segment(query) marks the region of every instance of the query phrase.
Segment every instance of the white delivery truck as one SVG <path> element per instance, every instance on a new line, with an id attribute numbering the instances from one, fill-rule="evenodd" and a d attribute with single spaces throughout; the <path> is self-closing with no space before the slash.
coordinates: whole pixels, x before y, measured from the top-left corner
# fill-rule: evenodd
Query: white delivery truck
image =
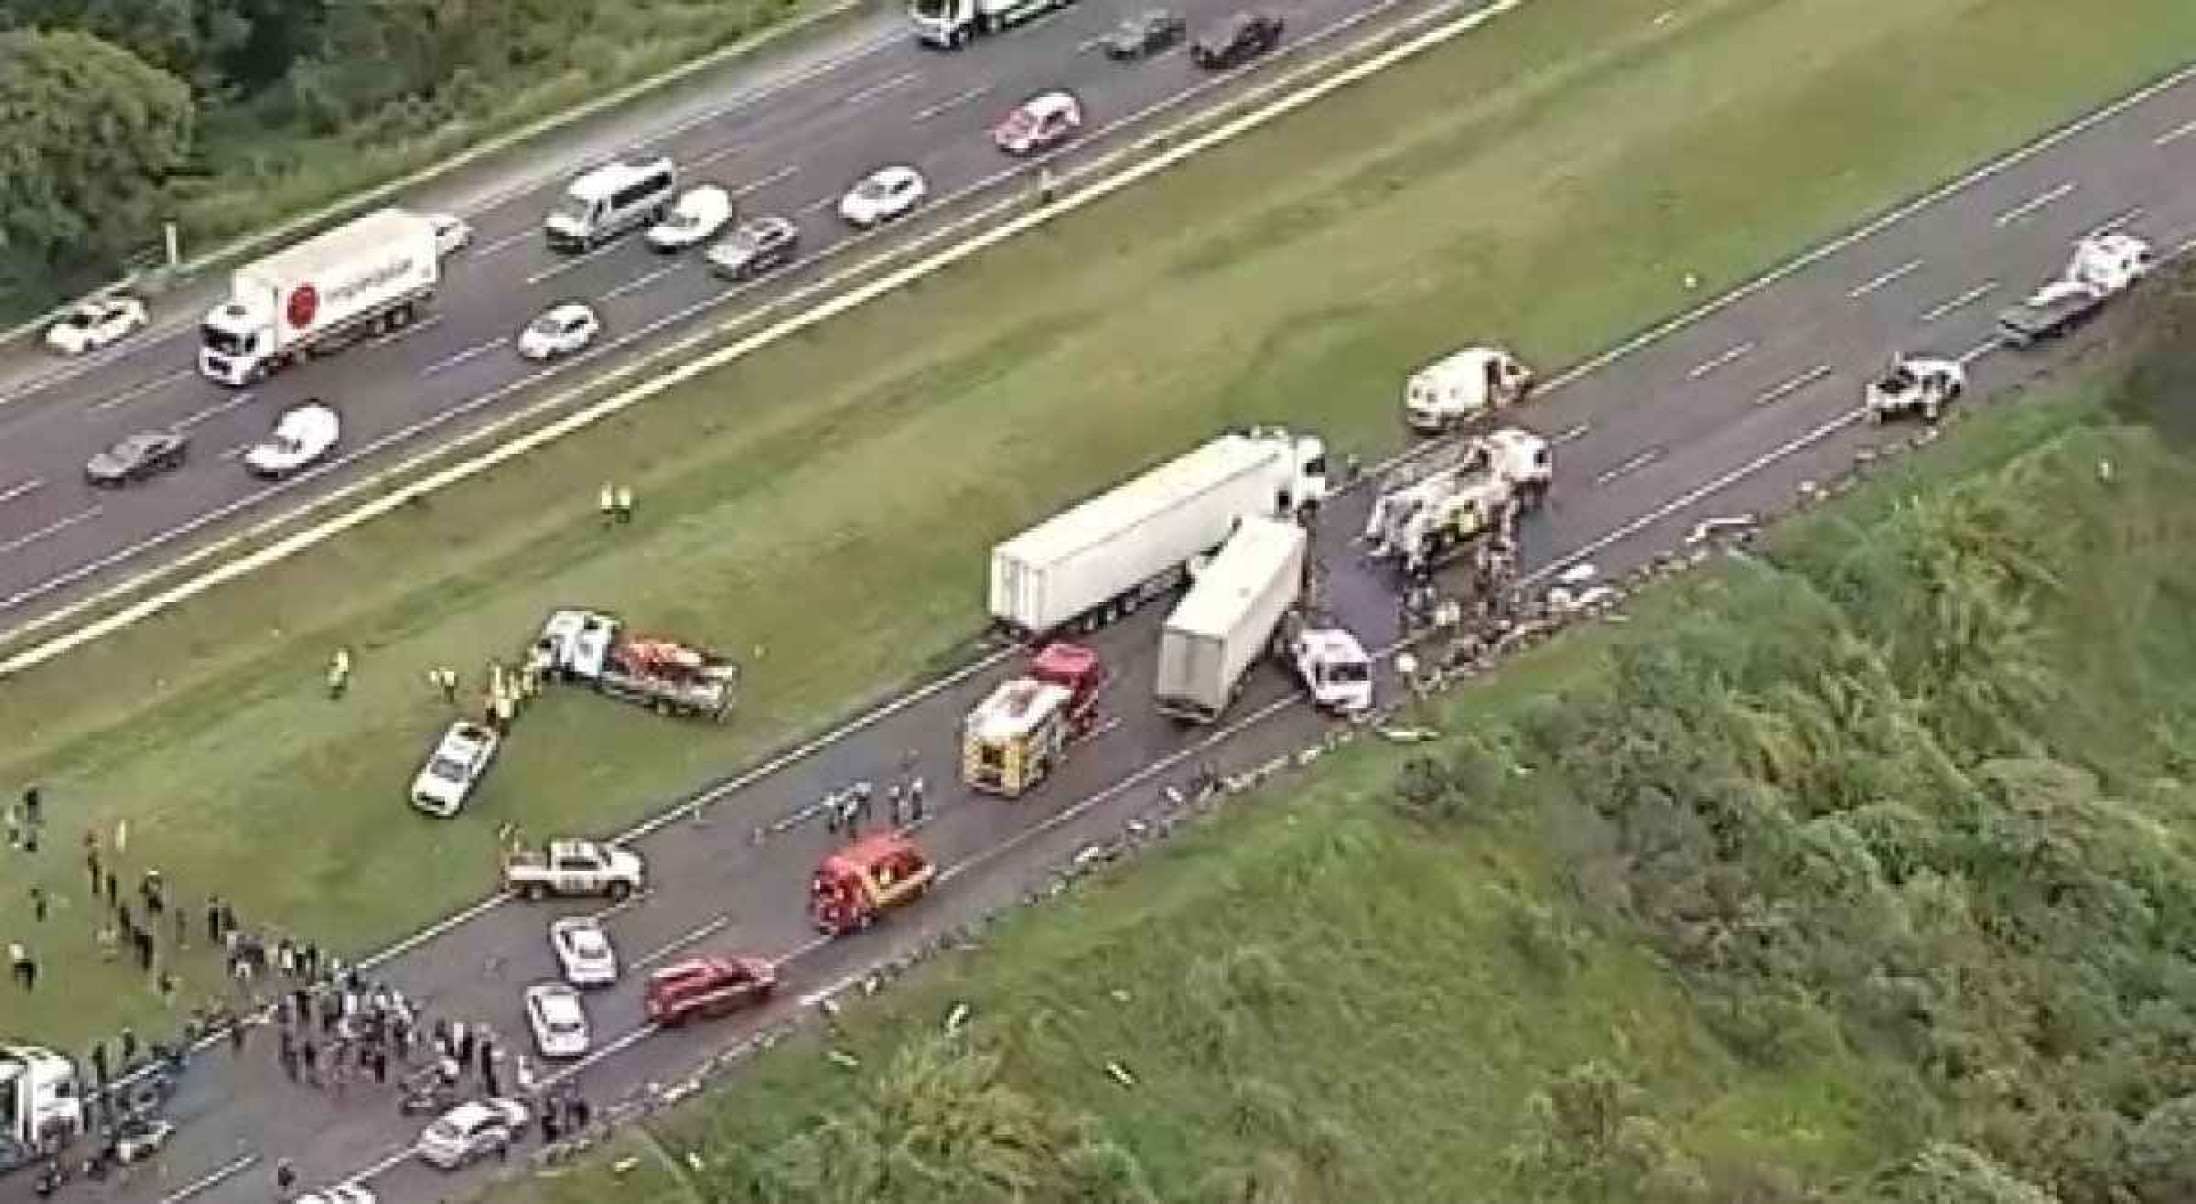
<path id="1" fill-rule="evenodd" d="M 1479 415 L 1522 402 L 1529 393 L 1536 378 L 1532 370 L 1503 348 L 1481 346 L 1459 351 L 1412 373 L 1405 383 L 1404 410 L 1407 423 L 1413 430 L 1431 434 L 1451 429 Z"/>
<path id="2" fill-rule="evenodd" d="M 1003 30 L 1059 8 L 1067 7 L 1074 0 L 913 0 L 908 12 L 920 42 L 940 48 L 957 49 L 977 37 Z"/>
<path id="3" fill-rule="evenodd" d="M 1305 588 L 1309 535 L 1292 520 L 1249 517 L 1207 566 L 1167 620 L 1162 631 L 1155 691 L 1159 710 L 1172 716 L 1206 724 L 1217 720 L 1237 693 L 1249 668 L 1275 645 L 1276 630 L 1301 599 Z"/>
<path id="4" fill-rule="evenodd" d="M 0 1173 L 25 1165 L 41 1150 L 68 1143 L 85 1130 L 82 1087 L 73 1062 L 66 1056 L 36 1046 L 0 1044 Z"/>
<path id="5" fill-rule="evenodd" d="M 994 547 L 990 560 L 989 599 L 991 617 L 1012 630 L 1035 637 L 1075 625 L 1090 629 L 1180 585 L 1191 560 L 1221 547 L 1241 520 L 1261 516 L 1292 516 L 1312 509 L 1327 492 L 1326 450 L 1318 438 L 1275 429 L 1226 434 L 1062 513 Z"/>
<path id="6" fill-rule="evenodd" d="M 209 311 L 202 321 L 199 369 L 206 378 L 237 388 L 310 356 L 336 349 L 352 341 L 407 325 L 425 310 L 440 280 L 435 225 L 428 217 L 399 209 L 383 208 L 279 252 L 244 265 L 232 272 L 229 298 Z"/>

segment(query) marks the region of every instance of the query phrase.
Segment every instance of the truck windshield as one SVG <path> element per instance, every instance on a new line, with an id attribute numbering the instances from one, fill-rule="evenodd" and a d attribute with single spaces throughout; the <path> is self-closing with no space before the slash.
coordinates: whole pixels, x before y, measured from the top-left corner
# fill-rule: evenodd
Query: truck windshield
<path id="1" fill-rule="evenodd" d="M 205 347 L 219 354 L 234 356 L 245 354 L 250 341 L 208 324 L 202 326 L 202 340 Z"/>
<path id="2" fill-rule="evenodd" d="M 592 207 L 592 201 L 576 195 L 566 194 L 558 202 L 551 213 L 576 223 L 584 223 L 588 220 Z"/>
<path id="3" fill-rule="evenodd" d="M 916 17 L 935 19 L 949 16 L 954 6 L 955 0 L 911 0 L 911 10 Z"/>
<path id="4" fill-rule="evenodd" d="M 1328 666 L 1327 677 L 1330 683 L 1339 685 L 1364 683 L 1369 680 L 1369 664 L 1365 662 L 1345 662 Z"/>

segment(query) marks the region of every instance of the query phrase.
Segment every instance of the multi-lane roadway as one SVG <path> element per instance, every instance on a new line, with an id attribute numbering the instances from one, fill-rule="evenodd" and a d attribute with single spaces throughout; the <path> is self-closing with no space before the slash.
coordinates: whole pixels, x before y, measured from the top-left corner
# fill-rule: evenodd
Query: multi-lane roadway
<path id="1" fill-rule="evenodd" d="M 1566 372 L 1517 418 L 1558 442 L 1552 501 L 1522 532 L 1530 583 L 1584 559 L 1614 572 L 1678 545 L 1700 520 L 1780 509 L 1804 481 L 1828 479 L 1865 448 L 1910 435 L 1912 427 L 1872 428 L 1856 409 L 1862 380 L 1897 349 L 1959 357 L 1970 366 L 1973 405 L 2036 371 L 2047 357 L 1998 351 L 1989 341 L 1993 310 L 2059 269 L 2074 238 L 2110 225 L 2142 234 L 2169 255 L 2196 245 L 2196 197 L 2180 185 L 2196 164 L 2196 82 L 2178 75 L 1865 224 L 1756 281 Z M 1256 679 L 1221 728 L 1184 730 L 1154 715 L 1148 701 L 1159 617 L 1155 608 L 1098 634 L 1094 642 L 1116 671 L 1101 729 L 1039 793 L 1012 804 L 951 789 L 957 721 L 1012 665 L 979 664 L 785 758 L 703 791 L 697 808 L 660 819 L 632 836 L 651 864 L 652 889 L 605 915 L 628 967 L 626 983 L 590 998 L 600 1050 L 569 1071 L 599 1103 L 666 1081 L 875 965 L 1014 897 L 1086 842 L 1109 835 L 1203 762 L 1236 768 L 1312 742 L 1322 729 L 1276 674 Z M 417 1122 L 398 1117 L 388 1097 L 357 1092 L 345 1103 L 283 1083 L 264 1047 L 241 1059 L 201 1057 L 174 1106 L 182 1130 L 156 1173 L 117 1190 L 123 1199 L 259 1201 L 275 1158 L 292 1158 L 312 1183 L 361 1178 L 393 1201 L 438 1199 L 455 1183 L 406 1156 Z M 806 876 L 831 841 L 817 823 L 795 824 L 757 843 L 754 835 L 854 778 L 889 779 L 907 750 L 917 751 L 936 807 L 920 838 L 948 869 L 940 891 L 867 935 L 829 943 L 815 936 L 802 913 Z M 375 959 L 374 969 L 440 1014 L 479 1017 L 523 1041 L 518 990 L 556 972 L 544 935 L 548 918 L 577 908 L 490 900 Z M 654 1031 L 641 1016 L 637 981 L 645 970 L 687 953 L 723 949 L 776 957 L 787 987 L 775 1007 L 743 1019 L 676 1033 Z M 1361 490 L 1329 506 L 1318 539 L 1341 616 L 1375 647 L 1395 640 L 1396 607 L 1389 581 L 1359 562 L 1349 543 L 1368 502 Z"/>
<path id="2" fill-rule="evenodd" d="M 1456 0 L 1277 0 L 1292 32 L 1281 51 L 1235 72 L 1201 72 L 1180 49 L 1133 64 L 1110 61 L 1095 44 L 1133 5 L 1123 0 L 1090 0 L 957 54 L 923 50 L 897 18 L 867 20 L 711 104 L 693 105 L 660 131 L 598 147 L 564 165 L 551 163 L 464 213 L 476 230 L 473 246 L 452 259 L 432 319 L 399 334 L 233 392 L 196 375 L 196 323 L 219 281 L 164 299 L 151 331 L 77 365 L 27 363 L 21 346 L 0 357 L 0 631 L 134 577 L 198 546 L 542 398 L 600 368 L 842 270 L 907 238 L 937 233 L 1014 194 L 1027 194 L 1041 165 L 1060 172 L 1189 115 L 1276 69 Z M 711 276 L 697 251 L 658 257 L 634 237 L 578 257 L 548 251 L 540 223 L 567 178 L 610 149 L 673 156 L 690 182 L 718 181 L 734 192 L 743 213 L 780 212 L 802 227 L 802 261 L 766 280 L 736 285 Z M 271 485 L 249 478 L 236 458 L 284 409 L 310 397 L 331 402 L 345 417 L 345 442 L 338 460 L 302 479 Z M 192 462 L 181 471 L 124 491 L 93 491 L 82 482 L 85 458 L 128 433 L 149 428 L 184 430 L 192 440 Z M 1087 121 L 1082 133 L 1046 161 L 1009 159 L 992 144 L 988 131 L 1026 97 L 1063 86 L 1082 98 Z M 859 177 L 887 163 L 911 163 L 928 177 L 932 198 L 914 215 L 881 231 L 860 235 L 839 222 L 836 201 Z M 607 334 L 586 357 L 546 368 L 519 360 L 511 341 L 531 317 L 561 300 L 588 300 L 603 315 Z M 1233 0 L 1186 0 L 1193 27 L 1228 13 Z M 424 208 L 446 199 L 431 191 L 411 200 Z"/>

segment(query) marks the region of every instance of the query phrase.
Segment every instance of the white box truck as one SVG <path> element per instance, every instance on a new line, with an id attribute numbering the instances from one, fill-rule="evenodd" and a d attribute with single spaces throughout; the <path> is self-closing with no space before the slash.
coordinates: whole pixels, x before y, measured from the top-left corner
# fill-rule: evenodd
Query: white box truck
<path id="1" fill-rule="evenodd" d="M 1292 520 L 1249 518 L 1207 566 L 1167 620 L 1162 631 L 1155 691 L 1159 710 L 1172 716 L 1206 724 L 1217 720 L 1236 695 L 1249 668 L 1274 646 L 1275 631 L 1303 596 L 1309 535 Z"/>
<path id="2" fill-rule="evenodd" d="M 1524 402 L 1535 382 L 1534 371 L 1500 347 L 1473 347 L 1453 354 L 1413 372 L 1406 381 L 1404 401 L 1405 420 L 1414 431 L 1430 434 L 1451 430 L 1483 414 Z"/>
<path id="3" fill-rule="evenodd" d="M 1224 544 L 1240 520 L 1263 516 L 1292 516 L 1316 506 L 1327 492 L 1326 451 L 1320 439 L 1282 430 L 1254 430 L 1222 436 L 1072 508 L 992 549 L 988 598 L 992 617 L 1010 630 L 1036 637 L 1075 625 L 1086 629 L 1110 620 L 1181 584 L 1187 564 Z"/>
<path id="4" fill-rule="evenodd" d="M 233 270 L 229 298 L 208 312 L 202 322 L 199 369 L 206 378 L 234 387 L 256 381 L 303 358 L 406 325 L 423 312 L 440 280 L 435 225 L 429 217 L 398 209 L 382 209 Z"/>

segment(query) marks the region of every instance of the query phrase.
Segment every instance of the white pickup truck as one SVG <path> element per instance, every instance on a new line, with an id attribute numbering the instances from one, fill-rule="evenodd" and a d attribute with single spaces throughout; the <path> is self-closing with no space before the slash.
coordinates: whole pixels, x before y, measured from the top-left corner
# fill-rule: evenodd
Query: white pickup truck
<path id="1" fill-rule="evenodd" d="M 520 853 L 506 860 L 503 873 L 505 889 L 531 901 L 551 897 L 605 896 L 619 902 L 642 888 L 644 875 L 643 862 L 637 853 L 587 840 L 564 839 L 551 841 L 542 853 Z"/>

